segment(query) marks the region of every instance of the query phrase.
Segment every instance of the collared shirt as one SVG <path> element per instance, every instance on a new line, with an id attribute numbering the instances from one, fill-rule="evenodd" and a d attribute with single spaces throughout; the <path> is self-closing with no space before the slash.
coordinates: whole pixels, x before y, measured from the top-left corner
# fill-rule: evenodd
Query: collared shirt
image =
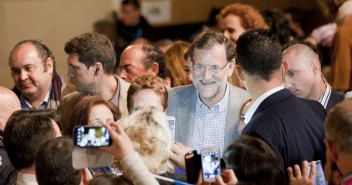
<path id="1" fill-rule="evenodd" d="M 118 76 L 114 76 L 117 82 L 117 89 L 115 93 L 115 94 L 111 100 L 109 100 L 110 102 L 116 106 L 118 106 L 119 100 L 119 96 L 120 88 L 119 81 L 117 77 Z M 95 94 L 89 93 L 88 92 L 88 96 L 92 96 Z"/>
<path id="2" fill-rule="evenodd" d="M 330 85 L 327 85 L 326 89 L 323 95 L 320 99 L 319 101 L 325 109 L 326 109 L 328 102 L 330 98 L 331 92 L 332 92 L 331 87 Z"/>
<path id="3" fill-rule="evenodd" d="M 44 109 L 46 108 L 48 104 L 51 91 L 51 88 L 50 88 L 42 103 L 40 105 L 36 107 L 32 107 L 32 106 L 26 99 L 23 95 L 21 96 L 20 100 L 21 108 L 22 110 L 29 109 Z"/>
<path id="4" fill-rule="evenodd" d="M 268 91 L 263 94 L 256 100 L 253 103 L 244 116 L 245 117 L 244 121 L 247 125 L 248 124 L 252 117 L 255 112 L 259 106 L 266 98 L 275 93 L 285 88 L 283 86 L 279 86 L 277 87 L 272 89 Z"/>
<path id="5" fill-rule="evenodd" d="M 220 154 L 222 154 L 224 149 L 224 145 L 225 133 L 227 122 L 227 114 L 229 103 L 229 88 L 227 85 L 226 88 L 225 95 L 220 102 L 219 102 L 210 109 L 201 101 L 199 96 L 199 92 L 197 92 L 197 96 L 195 114 L 195 119 L 193 132 L 192 143 L 192 148 L 199 151 L 204 148 L 213 147 L 218 147 L 220 150 Z"/>
<path id="6" fill-rule="evenodd" d="M 35 175 L 27 174 L 19 172 L 18 171 L 17 179 L 15 185 L 38 185 L 37 180 L 36 182 L 36 177 Z"/>

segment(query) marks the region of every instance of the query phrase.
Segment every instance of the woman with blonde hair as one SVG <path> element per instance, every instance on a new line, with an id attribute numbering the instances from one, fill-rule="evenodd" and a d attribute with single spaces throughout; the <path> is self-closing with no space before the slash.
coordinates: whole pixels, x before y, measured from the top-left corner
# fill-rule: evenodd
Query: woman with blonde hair
<path id="1" fill-rule="evenodd" d="M 165 113 L 155 109 L 144 108 L 134 112 L 129 116 L 123 119 L 118 123 L 113 123 L 109 125 L 104 124 L 112 134 L 113 144 L 109 147 L 103 148 L 103 150 L 113 155 L 117 160 L 114 165 L 121 170 L 122 174 L 118 179 L 118 184 L 140 184 L 135 181 L 148 177 L 149 179 L 149 175 L 142 177 L 145 173 L 144 166 L 152 173 L 162 175 L 168 172 L 173 172 L 173 167 L 169 160 L 169 154 L 171 153 L 172 141 L 171 135 Z M 130 142 L 123 143 L 126 145 L 133 145 L 133 151 L 123 156 L 120 155 L 119 141 L 114 138 L 116 127 L 120 127 L 125 131 L 121 131 L 129 137 Z M 111 128 L 115 126 L 115 130 Z M 138 173 L 139 169 L 141 173 Z"/>

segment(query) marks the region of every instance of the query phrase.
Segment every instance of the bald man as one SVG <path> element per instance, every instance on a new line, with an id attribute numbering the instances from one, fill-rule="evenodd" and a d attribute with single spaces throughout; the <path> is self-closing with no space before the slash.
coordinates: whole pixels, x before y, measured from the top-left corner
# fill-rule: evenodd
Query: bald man
<path id="1" fill-rule="evenodd" d="M 344 99 L 344 94 L 338 92 L 331 87 L 323 76 L 321 72 L 320 60 L 318 56 L 309 46 L 302 44 L 295 44 L 288 47 L 283 53 L 283 61 L 288 61 L 288 68 L 285 75 L 285 87 L 291 91 L 295 95 L 299 97 L 318 101 L 322 104 L 327 111 L 335 105 Z"/>
<path id="2" fill-rule="evenodd" d="M 0 168 L 0 184 L 12 184 L 16 181 L 17 172 L 13 167 L 10 162 L 2 141 L 2 134 L 8 120 L 12 113 L 16 111 L 21 109 L 20 102 L 18 98 L 14 92 L 4 87 L 0 86 L 0 140 L 0 160 L 2 164 Z"/>
<path id="3" fill-rule="evenodd" d="M 165 70 L 165 57 L 161 50 L 154 46 L 150 44 L 146 43 L 142 43 L 140 44 L 136 44 L 128 46 L 122 53 L 118 69 L 118 76 L 124 80 L 130 83 L 134 81 L 138 77 L 146 75 L 158 76 L 163 79 L 166 77 Z"/>

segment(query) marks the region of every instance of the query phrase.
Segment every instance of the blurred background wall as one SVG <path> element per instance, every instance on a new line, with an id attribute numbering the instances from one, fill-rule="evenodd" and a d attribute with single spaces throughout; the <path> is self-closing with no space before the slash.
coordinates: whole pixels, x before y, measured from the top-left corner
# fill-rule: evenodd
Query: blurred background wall
<path id="1" fill-rule="evenodd" d="M 18 41 L 26 39 L 41 39 L 52 51 L 56 59 L 57 70 L 62 76 L 66 78 L 67 68 L 66 59 L 67 57 L 63 50 L 65 42 L 71 38 L 80 34 L 91 31 L 93 23 L 98 20 L 104 19 L 110 16 L 113 10 L 119 10 L 119 6 L 120 0 L 0 0 L 0 85 L 11 88 L 13 83 L 8 64 L 8 59 L 9 53 L 12 48 Z M 174 32 L 182 31 L 176 28 L 188 29 L 181 25 L 194 24 L 202 24 L 207 18 L 210 11 L 213 6 L 222 6 L 236 2 L 241 2 L 252 5 L 260 10 L 265 9 L 270 9 L 281 10 L 293 6 L 312 11 L 312 20 L 314 24 L 325 19 L 320 17 L 318 8 L 314 0 L 249 0 L 166 0 L 171 2 L 171 18 L 170 22 L 157 25 L 154 25 L 162 30 L 172 30 L 171 34 Z M 143 0 L 142 2 L 152 1 L 154 0 Z"/>

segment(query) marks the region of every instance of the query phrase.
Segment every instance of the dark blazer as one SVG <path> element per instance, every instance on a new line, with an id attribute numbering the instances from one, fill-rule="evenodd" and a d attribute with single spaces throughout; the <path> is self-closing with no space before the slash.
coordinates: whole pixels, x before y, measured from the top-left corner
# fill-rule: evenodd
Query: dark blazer
<path id="1" fill-rule="evenodd" d="M 183 144 L 187 146 L 192 146 L 192 140 L 196 106 L 197 90 L 194 85 L 188 85 L 171 89 L 168 93 L 168 102 L 167 115 L 176 117 L 176 127 L 175 136 L 176 140 Z M 229 84 L 228 83 L 230 100 L 228 109 L 227 114 L 227 119 L 226 131 L 224 140 L 225 148 L 235 140 L 239 135 L 238 129 L 240 116 L 240 109 L 244 102 L 249 99 L 249 94 L 244 90 Z"/>
<path id="2" fill-rule="evenodd" d="M 338 103 L 344 100 L 345 99 L 345 95 L 344 94 L 337 91 L 332 88 L 331 90 L 331 94 L 329 98 L 328 103 L 326 107 L 326 110 L 327 112 L 332 108 Z"/>
<path id="3" fill-rule="evenodd" d="M 287 89 L 283 89 L 266 98 L 259 106 L 255 112 L 252 118 L 243 131 L 243 134 L 259 137 L 265 141 L 283 160 L 285 167 L 300 164 L 304 160 L 312 161 L 313 160 L 321 160 L 325 162 L 324 130 L 323 125 L 326 114 L 324 107 L 319 102 L 296 97 L 290 93 Z"/>

